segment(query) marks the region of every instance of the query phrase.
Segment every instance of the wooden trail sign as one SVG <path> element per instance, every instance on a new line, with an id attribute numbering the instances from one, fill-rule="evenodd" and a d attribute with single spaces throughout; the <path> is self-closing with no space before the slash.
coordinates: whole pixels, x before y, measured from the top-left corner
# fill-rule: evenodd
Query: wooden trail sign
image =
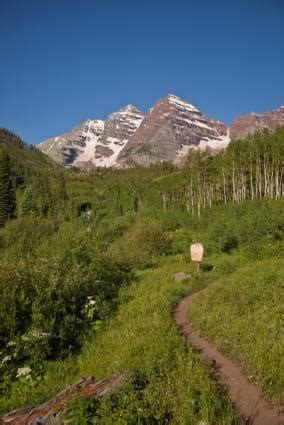
<path id="1" fill-rule="evenodd" d="M 192 244 L 190 248 L 191 256 L 191 260 L 196 263 L 196 271 L 198 274 L 199 270 L 199 263 L 202 261 L 204 249 L 202 244 L 200 243 L 194 243 L 196 244 Z"/>

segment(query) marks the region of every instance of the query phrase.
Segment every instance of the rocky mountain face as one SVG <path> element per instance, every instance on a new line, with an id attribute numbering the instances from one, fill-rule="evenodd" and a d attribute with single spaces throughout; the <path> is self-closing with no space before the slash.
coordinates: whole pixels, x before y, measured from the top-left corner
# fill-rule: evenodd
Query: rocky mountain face
<path id="1" fill-rule="evenodd" d="M 273 131 L 280 127 L 284 127 L 284 106 L 282 106 L 275 110 L 261 114 L 253 113 L 235 118 L 230 128 L 230 137 L 233 139 L 242 139 L 258 131 L 262 131 L 266 129 Z"/>
<path id="2" fill-rule="evenodd" d="M 84 162 L 84 158 L 87 162 L 93 155 L 94 146 L 104 129 L 104 122 L 100 120 L 87 120 L 86 122 L 74 128 L 70 133 L 66 133 L 38 144 L 37 148 L 57 162 L 66 165 L 74 164 L 80 157 Z"/>
<path id="3" fill-rule="evenodd" d="M 225 148 L 232 138 L 243 138 L 259 130 L 268 129 L 273 130 L 284 125 L 284 107 L 262 114 L 251 114 L 236 118 L 229 129 L 219 121 L 209 119 L 194 106 L 174 95 L 170 95 L 158 101 L 145 115 L 131 104 L 108 116 L 105 122 L 100 120 L 88 120 L 84 123 L 76 127 L 70 132 L 43 142 L 38 145 L 39 149 L 57 162 L 64 165 L 83 167 L 88 164 L 103 167 L 129 167 L 138 165 L 145 166 L 166 161 L 181 165 L 184 161 L 190 150 L 203 150 L 208 149 L 215 153 Z"/>
<path id="4" fill-rule="evenodd" d="M 119 154 L 140 125 L 145 115 L 132 105 L 128 105 L 127 107 L 121 109 L 117 112 L 110 115 L 105 122 L 104 126 L 104 130 L 101 134 L 94 148 L 94 155 L 89 157 L 89 159 L 95 166 L 104 166 L 108 167 L 117 165 L 117 158 Z M 80 161 L 80 156 L 74 164 L 77 165 Z"/>
<path id="5" fill-rule="evenodd" d="M 39 144 L 37 147 L 43 152 L 59 163 L 65 165 L 83 166 L 90 162 L 96 166 L 108 167 L 116 164 L 116 159 L 119 153 L 140 124 L 143 118 L 144 114 L 130 104 L 128 106 L 109 116 L 105 122 L 100 120 L 89 120 L 75 128 L 71 132 L 48 140 Z"/>
<path id="6" fill-rule="evenodd" d="M 170 95 L 165 98 L 158 101 L 145 117 L 133 136 L 129 140 L 127 144 L 118 156 L 118 162 L 120 166 L 132 166 L 139 165 L 146 166 L 150 164 L 164 161 L 178 163 L 182 162 L 190 149 L 206 149 L 207 147 L 214 151 L 218 151 L 227 146 L 229 140 L 227 128 L 221 123 L 217 121 L 210 120 L 192 105 L 173 95 Z"/>

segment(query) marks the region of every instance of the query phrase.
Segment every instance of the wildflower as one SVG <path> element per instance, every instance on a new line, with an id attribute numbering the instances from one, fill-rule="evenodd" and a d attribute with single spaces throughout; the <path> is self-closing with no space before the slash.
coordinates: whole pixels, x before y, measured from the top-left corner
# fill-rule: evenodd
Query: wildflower
<path id="1" fill-rule="evenodd" d="M 21 339 L 24 341 L 29 341 L 30 338 L 29 337 L 27 334 L 23 334 L 22 336 L 21 334 Z"/>
<path id="2" fill-rule="evenodd" d="M 87 296 L 87 300 L 88 300 L 86 304 L 86 306 L 91 306 L 96 304 L 96 302 L 93 298 L 93 296 Z"/>
<path id="3" fill-rule="evenodd" d="M 4 364 L 10 361 L 11 360 L 11 356 L 7 355 L 2 359 L 1 363 Z"/>
<path id="4" fill-rule="evenodd" d="M 31 368 L 29 367 L 25 367 L 21 368 L 18 368 L 16 378 L 17 376 L 17 378 L 22 376 L 27 377 L 31 372 Z"/>
<path id="5" fill-rule="evenodd" d="M 50 336 L 50 333 L 43 332 L 39 331 L 41 330 L 35 329 L 31 331 L 31 336 L 34 338 L 40 339 Z"/>
<path id="6" fill-rule="evenodd" d="M 16 345 L 16 342 L 12 341 L 9 341 L 6 345 L 6 347 L 12 347 Z"/>

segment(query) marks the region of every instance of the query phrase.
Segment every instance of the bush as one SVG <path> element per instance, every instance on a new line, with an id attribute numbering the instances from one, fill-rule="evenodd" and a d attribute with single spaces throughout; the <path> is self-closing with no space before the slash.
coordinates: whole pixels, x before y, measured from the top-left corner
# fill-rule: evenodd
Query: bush
<path id="1" fill-rule="evenodd" d="M 218 258 L 216 262 L 216 268 L 215 268 L 217 273 L 222 275 L 226 275 L 233 272 L 238 269 L 241 265 L 246 263 L 246 260 L 240 253 L 236 252 L 233 254 L 227 254 L 227 253 L 220 256 Z"/>
<path id="2" fill-rule="evenodd" d="M 83 337 L 89 329 L 93 329 L 96 322 L 105 319 L 115 308 L 120 286 L 130 283 L 131 275 L 126 267 L 117 263 L 93 250 L 88 252 L 79 245 L 70 250 L 65 250 L 60 255 L 56 254 L 48 260 L 44 258 L 33 260 L 26 260 L 14 264 L 5 260 L 1 261 L 0 280 L 0 342 L 4 347 L 10 341 L 21 340 L 17 359 L 22 361 L 26 356 L 34 363 L 46 359 L 64 356 L 80 347 Z"/>
<path id="3" fill-rule="evenodd" d="M 222 244 L 221 248 L 222 252 L 226 253 L 230 253 L 232 250 L 237 249 L 239 245 L 239 241 L 237 236 L 234 234 L 230 234 L 226 235 L 225 239 Z"/>
<path id="4" fill-rule="evenodd" d="M 217 253 L 230 253 L 245 244 L 259 244 L 259 240 L 269 239 L 269 238 L 277 240 L 281 231 L 281 223 L 283 223 L 283 204 L 282 200 L 278 201 L 264 200 L 248 201 L 237 205 L 233 204 L 229 204 L 213 208 L 204 215 L 196 226 L 196 239 L 202 240 L 206 248 L 206 253 L 210 254 Z"/>
<path id="5" fill-rule="evenodd" d="M 32 284 L 32 271 L 28 263 L 21 261 L 14 262 L 5 260 L 0 260 L 0 345 L 2 346 L 15 336 L 15 335 L 23 333 L 30 323 L 31 309 L 32 301 L 35 295 L 35 290 Z"/>
<path id="6" fill-rule="evenodd" d="M 155 264 L 159 256 L 170 254 L 172 249 L 172 243 L 170 238 L 164 231 L 162 227 L 157 220 L 144 219 L 138 221 L 119 239 L 113 244 L 109 251 L 110 255 L 115 259 L 122 263 L 128 264 L 130 267 L 142 269 L 152 266 Z"/>
<path id="7" fill-rule="evenodd" d="M 11 222 L 7 225 L 2 237 L 9 257 L 13 256 L 19 258 L 29 256 L 34 256 L 37 254 L 38 246 L 45 240 L 52 236 L 58 229 L 58 224 L 55 220 L 51 220 L 29 216 Z"/>
<path id="8" fill-rule="evenodd" d="M 177 254 L 187 252 L 189 252 L 190 248 L 191 243 L 192 245 L 193 239 L 190 231 L 183 229 L 178 229 L 171 233 L 170 232 L 170 236 L 172 240 L 172 250 L 173 254 Z"/>
<path id="9" fill-rule="evenodd" d="M 128 213 L 128 214 L 114 218 L 110 219 L 106 219 L 100 222 L 99 226 L 98 238 L 105 243 L 110 244 L 121 237 L 133 224 L 137 218 L 134 213 Z"/>

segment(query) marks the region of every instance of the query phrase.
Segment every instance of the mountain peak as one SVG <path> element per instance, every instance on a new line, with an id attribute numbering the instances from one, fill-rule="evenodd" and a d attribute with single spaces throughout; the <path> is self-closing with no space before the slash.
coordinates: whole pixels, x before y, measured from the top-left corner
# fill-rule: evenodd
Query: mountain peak
<path id="1" fill-rule="evenodd" d="M 119 109 L 117 113 L 131 113 L 136 112 L 134 113 L 138 112 L 140 113 L 140 112 L 134 105 L 130 104 L 128 104 L 128 105 Z"/>
<path id="2" fill-rule="evenodd" d="M 94 120 L 92 119 L 87 119 L 85 123 L 86 125 L 91 126 L 104 127 L 104 121 L 99 119 Z"/>
<path id="3" fill-rule="evenodd" d="M 170 93 L 165 97 L 170 100 L 171 99 L 182 100 L 182 99 L 174 94 Z"/>
<path id="4" fill-rule="evenodd" d="M 197 111 L 197 108 L 188 102 L 177 96 L 173 94 L 168 94 L 166 97 L 166 98 L 170 104 L 172 104 L 177 108 L 184 108 L 191 111 Z"/>
<path id="5" fill-rule="evenodd" d="M 178 96 L 177 96 L 174 94 L 170 93 L 165 97 L 169 100 L 173 100 L 182 101 L 183 99 Z"/>
<path id="6" fill-rule="evenodd" d="M 144 166 L 165 161 L 179 164 L 183 162 L 189 150 L 194 149 L 204 150 L 208 148 L 212 151 L 217 152 L 226 147 L 229 142 L 229 137 L 227 133 L 227 128 L 221 123 L 215 122 L 210 120 L 191 104 L 173 94 L 169 94 L 164 98 L 160 99 L 148 113 L 127 144 L 122 150 L 117 159 L 120 166 L 130 166 L 137 165 Z"/>

